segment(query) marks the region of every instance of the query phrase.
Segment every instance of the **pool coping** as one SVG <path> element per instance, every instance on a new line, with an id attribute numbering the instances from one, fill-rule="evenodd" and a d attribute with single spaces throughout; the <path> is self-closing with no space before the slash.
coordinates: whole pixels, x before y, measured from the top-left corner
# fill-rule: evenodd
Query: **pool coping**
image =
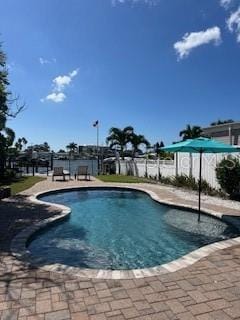
<path id="1" fill-rule="evenodd" d="M 36 267 L 40 268 L 45 271 L 65 273 L 69 275 L 93 279 L 114 279 L 118 280 L 123 279 L 133 279 L 157 276 L 171 272 L 175 272 L 191 265 L 203 258 L 219 250 L 228 248 L 240 244 L 240 237 L 230 239 L 216 242 L 197 249 L 179 258 L 168 263 L 149 268 L 126 270 L 115 270 L 95 269 L 79 268 L 57 263 L 53 264 L 49 264 L 43 263 L 42 259 L 31 256 L 30 252 L 27 248 L 27 244 L 33 235 L 40 230 L 56 222 L 67 218 L 71 213 L 71 209 L 68 207 L 60 204 L 43 201 L 38 199 L 39 196 L 60 192 L 87 189 L 111 189 L 111 188 L 141 191 L 149 195 L 154 200 L 161 204 L 169 205 L 178 208 L 182 208 L 195 211 L 196 213 L 196 207 L 182 204 L 177 204 L 169 200 L 163 200 L 154 192 L 143 187 L 136 186 L 116 185 L 95 185 L 93 186 L 75 186 L 52 189 L 40 192 L 30 196 L 29 199 L 32 203 L 50 206 L 55 209 L 59 209 L 61 213 L 38 222 L 24 229 L 13 238 L 11 244 L 11 251 L 12 255 L 19 259 L 23 260 L 30 265 Z M 204 214 L 210 215 L 222 220 L 223 215 L 213 210 L 207 210 L 205 209 L 200 211 Z"/>

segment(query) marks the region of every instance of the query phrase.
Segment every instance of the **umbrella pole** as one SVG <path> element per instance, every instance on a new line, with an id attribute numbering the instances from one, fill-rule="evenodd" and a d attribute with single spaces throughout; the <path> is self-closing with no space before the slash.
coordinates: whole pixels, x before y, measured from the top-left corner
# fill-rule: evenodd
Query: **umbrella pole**
<path id="1" fill-rule="evenodd" d="M 200 157 L 199 172 L 199 192 L 198 207 L 198 222 L 200 222 L 201 205 L 201 197 L 202 181 L 202 151 L 200 151 Z"/>

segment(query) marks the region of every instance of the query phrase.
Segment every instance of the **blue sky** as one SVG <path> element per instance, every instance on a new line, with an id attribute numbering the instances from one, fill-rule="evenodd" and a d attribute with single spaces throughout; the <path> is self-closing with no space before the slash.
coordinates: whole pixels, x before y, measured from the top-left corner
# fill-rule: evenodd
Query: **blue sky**
<path id="1" fill-rule="evenodd" d="M 109 128 L 113 126 L 122 127 L 132 124 L 138 133 L 143 134 L 153 143 L 159 140 L 169 143 L 178 139 L 179 132 L 187 124 L 206 126 L 213 120 L 231 118 L 239 121 L 240 73 L 240 0 L 234 0 L 68 0 L 43 0 L 39 1 L 23 0 L 9 0 L 1 3 L 0 24 L 1 40 L 8 57 L 9 75 L 12 93 L 19 94 L 27 109 L 15 119 L 9 122 L 9 126 L 15 129 L 17 136 L 25 136 L 30 143 L 40 143 L 47 140 L 54 149 L 66 146 L 69 142 L 74 141 L 80 144 L 94 144 L 96 140 L 96 131 L 91 124 L 96 120 L 100 120 L 100 140 L 103 144 Z"/>

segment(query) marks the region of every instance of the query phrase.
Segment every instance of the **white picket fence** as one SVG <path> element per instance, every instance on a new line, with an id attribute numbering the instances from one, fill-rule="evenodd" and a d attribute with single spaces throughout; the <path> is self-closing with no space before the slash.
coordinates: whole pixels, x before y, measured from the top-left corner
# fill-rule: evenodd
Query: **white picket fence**
<path id="1" fill-rule="evenodd" d="M 158 179 L 160 175 L 166 177 L 172 177 L 178 174 L 185 174 L 189 176 L 190 174 L 198 180 L 199 174 L 199 154 L 179 153 L 174 155 L 174 160 L 150 160 L 142 159 L 124 160 L 120 160 L 116 162 L 116 173 L 120 173 L 124 175 L 132 175 L 140 177 L 150 177 Z M 202 177 L 213 187 L 217 189 L 220 187 L 217 181 L 216 176 L 216 171 L 215 171 L 217 164 L 228 154 L 224 154 L 203 154 L 202 167 Z M 235 153 L 231 155 L 240 159 L 240 153 Z"/>

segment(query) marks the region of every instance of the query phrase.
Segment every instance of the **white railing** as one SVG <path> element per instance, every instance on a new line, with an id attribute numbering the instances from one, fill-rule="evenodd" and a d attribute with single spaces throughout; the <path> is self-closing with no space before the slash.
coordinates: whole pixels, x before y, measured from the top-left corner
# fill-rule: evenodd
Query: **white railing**
<path id="1" fill-rule="evenodd" d="M 76 173 L 79 166 L 88 166 L 88 170 L 89 174 L 93 176 L 97 176 L 98 172 L 98 163 L 96 159 L 89 159 L 91 160 L 85 159 L 79 159 L 63 160 L 54 159 L 53 162 L 53 168 L 56 167 L 63 167 L 65 171 L 66 170 L 70 171 L 71 175 L 73 175 Z M 35 173 L 43 174 L 47 174 L 48 171 L 51 171 L 49 167 L 35 167 L 34 169 Z M 28 168 L 24 167 L 20 168 L 24 174 L 28 174 L 32 175 L 33 173 L 33 168 L 34 167 L 30 166 Z"/>

